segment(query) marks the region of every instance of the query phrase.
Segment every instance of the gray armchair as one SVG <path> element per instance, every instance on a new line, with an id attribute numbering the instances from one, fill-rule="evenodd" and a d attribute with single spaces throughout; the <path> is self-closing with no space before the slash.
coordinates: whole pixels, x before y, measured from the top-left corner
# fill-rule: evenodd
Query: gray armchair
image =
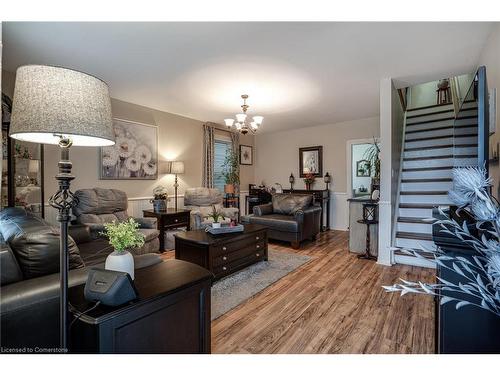
<path id="1" fill-rule="evenodd" d="M 306 239 L 315 239 L 320 230 L 320 224 L 322 209 L 321 207 L 312 205 L 313 199 L 312 195 L 287 194 L 274 194 L 271 203 L 257 206 L 253 209 L 254 214 L 246 217 L 247 222 L 263 225 L 268 228 L 268 238 L 286 241 L 290 241 L 293 248 L 300 248 L 300 242 Z"/>
<path id="2" fill-rule="evenodd" d="M 76 223 L 89 226 L 92 238 L 98 238 L 102 236 L 101 233 L 104 229 L 104 224 L 116 221 L 124 221 L 130 218 L 127 212 L 128 202 L 126 193 L 120 190 L 112 189 L 93 188 L 77 190 L 75 194 L 79 201 L 77 205 L 73 209 L 73 214 L 76 218 Z M 156 218 L 134 218 L 134 220 L 139 223 L 140 232 L 145 236 L 145 244 L 140 248 L 131 249 L 135 255 L 159 252 L 159 232 L 156 228 Z"/>
<path id="3" fill-rule="evenodd" d="M 190 188 L 185 191 L 184 196 L 184 207 L 191 210 L 191 220 L 190 225 L 192 230 L 203 229 L 213 221 L 211 218 L 207 218 L 208 215 L 212 213 L 213 206 L 224 215 L 225 219 L 224 221 L 227 222 L 238 217 L 239 209 L 237 208 L 223 208 L 223 194 L 217 189 L 199 187 L 197 188 Z"/>

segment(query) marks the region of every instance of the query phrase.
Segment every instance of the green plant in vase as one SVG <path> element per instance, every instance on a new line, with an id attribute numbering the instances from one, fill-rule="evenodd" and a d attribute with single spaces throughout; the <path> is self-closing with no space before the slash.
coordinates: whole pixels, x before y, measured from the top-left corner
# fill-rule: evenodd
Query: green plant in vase
<path id="1" fill-rule="evenodd" d="M 105 265 L 105 269 L 129 273 L 132 279 L 134 279 L 134 260 L 132 255 L 128 250 L 136 247 L 140 247 L 144 245 L 144 235 L 138 230 L 139 225 L 134 219 L 130 218 L 127 221 L 119 222 L 114 221 L 111 223 L 104 224 L 104 232 L 101 233 L 107 237 L 110 245 L 114 248 L 114 252 L 109 255 L 106 259 Z"/>
<path id="2" fill-rule="evenodd" d="M 224 162 L 222 166 L 222 175 L 225 181 L 224 192 L 228 194 L 235 194 L 236 188 L 240 184 L 239 171 L 239 159 L 237 153 L 229 149 L 226 154 Z"/>
<path id="3" fill-rule="evenodd" d="M 210 218 L 213 220 L 212 227 L 215 228 L 219 228 L 221 227 L 221 223 L 219 221 L 220 219 L 223 220 L 225 219 L 224 215 L 218 211 L 217 210 L 214 204 L 212 207 L 212 213 L 208 215 L 208 218 Z"/>

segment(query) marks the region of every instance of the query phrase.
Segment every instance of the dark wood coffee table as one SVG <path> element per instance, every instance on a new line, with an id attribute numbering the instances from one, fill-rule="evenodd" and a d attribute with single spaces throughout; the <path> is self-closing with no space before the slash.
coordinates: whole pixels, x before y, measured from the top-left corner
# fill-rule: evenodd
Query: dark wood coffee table
<path id="1" fill-rule="evenodd" d="M 176 259 L 188 261 L 199 265 L 211 271 L 217 280 L 257 262 L 268 259 L 268 245 L 267 228 L 257 224 L 246 224 L 243 232 L 217 235 L 213 235 L 202 230 L 189 231 L 175 235 L 175 255 Z"/>

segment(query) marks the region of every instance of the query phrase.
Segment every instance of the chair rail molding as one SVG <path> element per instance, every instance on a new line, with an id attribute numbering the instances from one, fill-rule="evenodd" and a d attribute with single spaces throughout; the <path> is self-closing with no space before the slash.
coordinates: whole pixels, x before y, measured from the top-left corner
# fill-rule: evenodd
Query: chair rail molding
<path id="1" fill-rule="evenodd" d="M 128 207 L 127 211 L 130 216 L 137 217 L 143 217 L 143 210 L 152 208 L 150 201 L 153 197 L 151 196 L 147 196 L 143 197 L 128 197 Z M 45 220 L 54 225 L 58 223 L 56 219 L 57 215 L 57 210 L 53 209 L 49 204 L 45 203 Z M 183 208 L 184 204 L 184 194 L 178 194 L 178 206 Z M 248 191 L 240 191 L 240 201 L 243 202 L 245 201 L 245 195 L 248 195 Z M 168 203 L 168 208 L 174 208 L 174 202 L 172 198 Z"/>

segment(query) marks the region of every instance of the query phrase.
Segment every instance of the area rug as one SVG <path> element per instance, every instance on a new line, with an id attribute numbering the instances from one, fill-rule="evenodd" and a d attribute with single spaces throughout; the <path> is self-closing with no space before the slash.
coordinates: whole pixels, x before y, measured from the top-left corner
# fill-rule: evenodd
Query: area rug
<path id="1" fill-rule="evenodd" d="M 216 319 L 274 283 L 307 262 L 312 259 L 310 256 L 300 255 L 293 253 L 286 253 L 274 250 L 270 246 L 268 250 L 268 261 L 260 262 L 252 265 L 236 273 L 214 283 L 212 287 L 211 300 L 212 308 L 211 312 L 212 320 Z"/>

